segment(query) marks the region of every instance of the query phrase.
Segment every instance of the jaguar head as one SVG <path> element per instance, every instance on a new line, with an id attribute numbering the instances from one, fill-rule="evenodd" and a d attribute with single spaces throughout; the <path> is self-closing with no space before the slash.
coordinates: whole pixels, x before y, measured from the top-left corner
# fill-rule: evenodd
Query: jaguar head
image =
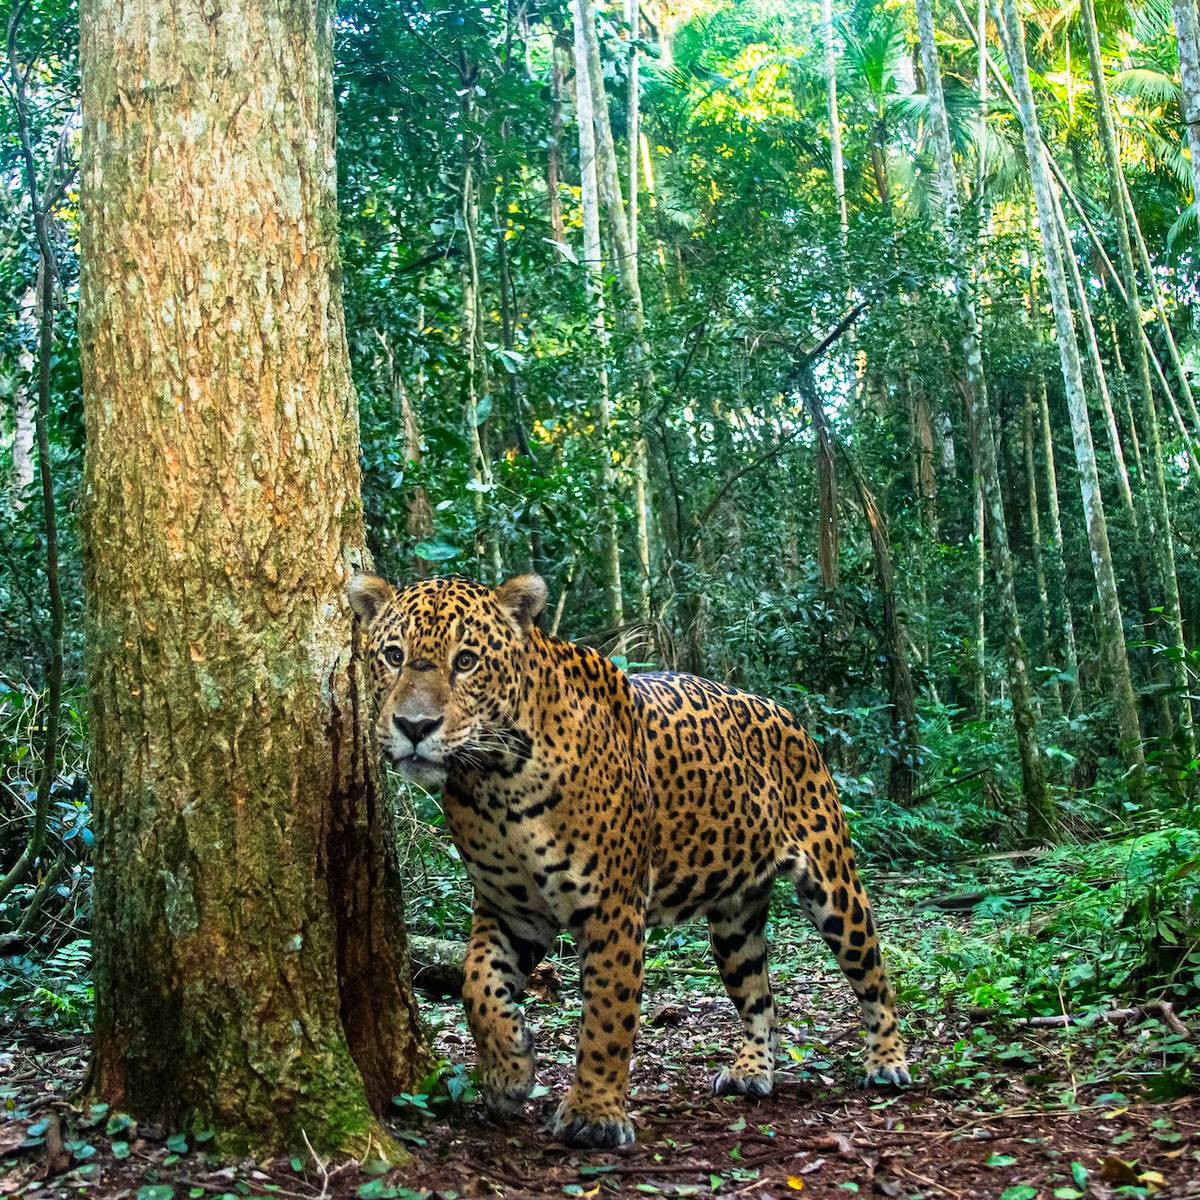
<path id="1" fill-rule="evenodd" d="M 532 625 L 546 603 L 546 586 L 538 575 L 519 575 L 494 589 L 456 577 L 421 580 L 398 590 L 378 575 L 356 574 L 347 588 L 352 609 L 365 624 L 370 677 L 377 710 L 377 732 L 381 750 L 405 777 L 428 788 L 440 787 L 453 763 L 477 764 L 510 748 L 508 738 L 519 701 Z"/>

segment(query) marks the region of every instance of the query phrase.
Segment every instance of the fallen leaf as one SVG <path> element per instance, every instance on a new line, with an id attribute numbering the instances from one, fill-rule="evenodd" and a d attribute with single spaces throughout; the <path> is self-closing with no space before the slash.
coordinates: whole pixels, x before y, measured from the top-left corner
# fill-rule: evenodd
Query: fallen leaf
<path id="1" fill-rule="evenodd" d="M 1120 1159 L 1114 1156 L 1105 1156 L 1100 1162 L 1100 1175 L 1104 1181 L 1121 1185 L 1136 1186 L 1138 1182 L 1138 1174 L 1133 1164 Z"/>
<path id="2" fill-rule="evenodd" d="M 795 1175 L 791 1175 L 787 1177 L 787 1186 L 791 1189 L 797 1191 L 803 1190 L 805 1185 L 803 1179 Z"/>

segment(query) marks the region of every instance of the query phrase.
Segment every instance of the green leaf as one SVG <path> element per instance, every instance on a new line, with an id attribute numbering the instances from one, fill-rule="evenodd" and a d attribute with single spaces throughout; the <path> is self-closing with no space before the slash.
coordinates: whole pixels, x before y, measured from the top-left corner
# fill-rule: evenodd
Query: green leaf
<path id="1" fill-rule="evenodd" d="M 137 1200 L 171 1200 L 174 1195 L 174 1187 L 170 1184 L 143 1185 L 137 1192 Z"/>
<path id="2" fill-rule="evenodd" d="M 462 555 L 462 550 L 445 542 L 435 541 L 421 541 L 413 547 L 413 555 L 434 562 L 445 562 Z M 398 1101 L 394 1099 L 394 1103 L 404 1104 L 410 1101 Z"/>
<path id="3" fill-rule="evenodd" d="M 189 1148 L 189 1144 L 187 1136 L 181 1133 L 176 1133 L 167 1138 L 166 1143 L 167 1149 L 173 1153 L 182 1155 L 188 1153 Z"/>
<path id="4" fill-rule="evenodd" d="M 1007 1166 L 1017 1161 L 1014 1156 L 998 1152 L 990 1155 L 986 1161 L 986 1166 L 997 1167 Z"/>
<path id="5" fill-rule="evenodd" d="M 1035 1200 L 1037 1193 L 1036 1188 L 1026 1184 L 1018 1184 L 1007 1188 L 1000 1194 L 1000 1200 Z"/>
<path id="6" fill-rule="evenodd" d="M 303 1169 L 303 1161 L 298 1157 L 292 1157 L 289 1164 L 293 1173 L 301 1173 Z"/>
<path id="7" fill-rule="evenodd" d="M 129 1129 L 132 1123 L 132 1119 L 128 1114 L 122 1113 L 116 1113 L 109 1117 L 105 1127 L 106 1134 L 111 1137 L 124 1132 Z"/>
<path id="8" fill-rule="evenodd" d="M 114 1158 L 121 1160 L 128 1158 L 130 1154 L 130 1146 L 127 1141 L 117 1140 L 110 1143 L 110 1150 Z"/>
<path id="9" fill-rule="evenodd" d="M 1071 1166 L 1072 1177 L 1077 1187 L 1082 1189 L 1086 1187 L 1088 1181 L 1089 1175 L 1088 1169 L 1081 1163 L 1077 1161 L 1072 1161 Z"/>
<path id="10" fill-rule="evenodd" d="M 396 1188 L 388 1184 L 385 1176 L 380 1176 L 363 1183 L 357 1190 L 357 1196 L 362 1200 L 393 1200 L 398 1194 Z"/>
<path id="11" fill-rule="evenodd" d="M 483 395 L 478 401 L 475 407 L 475 420 L 476 426 L 480 426 L 487 420 L 491 413 L 493 406 L 493 401 L 491 395 Z"/>

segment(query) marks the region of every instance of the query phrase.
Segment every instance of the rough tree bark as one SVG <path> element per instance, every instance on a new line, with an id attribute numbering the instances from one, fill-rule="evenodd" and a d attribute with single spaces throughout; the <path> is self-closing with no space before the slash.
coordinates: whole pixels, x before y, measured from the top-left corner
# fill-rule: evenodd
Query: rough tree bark
<path id="1" fill-rule="evenodd" d="M 423 1056 L 410 986 L 399 894 L 384 851 L 387 823 L 376 777 L 371 722 L 343 586 L 364 555 L 356 402 L 349 375 L 337 261 L 331 0 L 298 6 L 271 0 L 229 0 L 218 8 L 159 0 L 85 1 L 80 10 L 83 101 L 81 335 L 88 448 L 85 487 L 91 758 L 97 825 L 95 916 L 96 1023 L 90 1090 L 113 1107 L 171 1127 L 216 1128 L 224 1147 L 280 1149 L 310 1140 L 317 1149 L 363 1151 L 382 1136 L 374 1114 L 418 1078 Z"/>
<path id="2" fill-rule="evenodd" d="M 1073 437 L 1097 594 L 1101 651 L 1120 736 L 1122 754 L 1128 769 L 1128 785 L 1131 795 L 1141 798 L 1145 766 L 1137 708 L 1124 638 L 1124 632 L 1082 376 L 1081 363 L 1056 219 L 1053 191 L 1043 153 L 1040 129 L 1029 78 L 1025 51 L 1024 28 L 1014 0 L 1003 0 L 1003 16 L 998 10 L 998 0 L 994 0 L 996 25 L 1005 33 L 1005 44 L 1022 126 L 1043 249 L 1047 283 L 1055 319 L 1059 353 Z"/>

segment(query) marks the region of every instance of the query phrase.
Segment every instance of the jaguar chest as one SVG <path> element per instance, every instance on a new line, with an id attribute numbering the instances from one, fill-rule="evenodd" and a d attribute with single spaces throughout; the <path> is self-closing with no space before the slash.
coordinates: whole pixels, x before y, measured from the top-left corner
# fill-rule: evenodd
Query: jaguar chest
<path id="1" fill-rule="evenodd" d="M 448 795 L 442 798 L 447 824 L 480 901 L 497 913 L 526 917 L 535 916 L 560 928 L 575 923 L 594 901 L 599 857 L 570 832 L 569 802 L 553 784 L 530 791 L 498 790 L 470 795 Z"/>

